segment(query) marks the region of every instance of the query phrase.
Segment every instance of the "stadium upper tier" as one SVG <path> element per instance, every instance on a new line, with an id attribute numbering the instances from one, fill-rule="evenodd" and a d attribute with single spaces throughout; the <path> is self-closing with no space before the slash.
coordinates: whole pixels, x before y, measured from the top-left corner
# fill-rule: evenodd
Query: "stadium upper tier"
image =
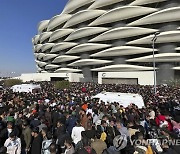
<path id="1" fill-rule="evenodd" d="M 171 72 L 169 77 L 174 78 L 175 71 L 179 70 L 180 58 L 180 53 L 178 53 L 180 49 L 180 0 L 97 0 L 69 0 L 61 14 L 55 16 L 48 20 L 41 21 L 38 26 L 38 33 L 32 40 L 34 48 L 34 53 L 36 61 L 38 72 L 82 72 L 85 77 L 92 78 L 92 72 L 105 71 L 109 72 L 110 71 L 146 71 L 153 70 L 153 57 L 152 40 L 156 32 L 161 32 L 157 37 L 154 51 L 157 64 L 157 70 L 162 70 L 165 63 L 167 68 L 163 71 L 159 71 L 160 78 L 165 75 L 162 74 L 165 70 Z"/>

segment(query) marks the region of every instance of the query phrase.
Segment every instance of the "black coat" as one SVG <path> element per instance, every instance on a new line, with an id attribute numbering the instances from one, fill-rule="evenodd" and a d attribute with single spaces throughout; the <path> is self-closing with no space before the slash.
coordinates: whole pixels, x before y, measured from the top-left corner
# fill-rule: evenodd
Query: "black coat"
<path id="1" fill-rule="evenodd" d="M 42 138 L 39 134 L 37 137 L 33 139 L 31 149 L 31 154 L 41 154 Z"/>

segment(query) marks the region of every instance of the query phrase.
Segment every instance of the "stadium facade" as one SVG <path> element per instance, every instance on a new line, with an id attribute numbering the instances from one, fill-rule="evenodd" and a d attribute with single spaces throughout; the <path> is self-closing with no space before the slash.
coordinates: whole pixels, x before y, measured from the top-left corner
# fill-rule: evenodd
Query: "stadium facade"
<path id="1" fill-rule="evenodd" d="M 180 78 L 180 6 L 180 0 L 69 0 L 61 14 L 55 16 L 48 20 L 41 21 L 38 26 L 38 34 L 32 39 L 36 64 L 39 73 L 47 72 L 50 73 L 82 73 L 85 81 L 89 82 L 97 78 L 98 72 L 130 72 L 153 71 L 153 57 L 152 40 L 156 32 L 160 32 L 155 43 L 155 56 L 157 76 L 157 82 L 160 84 L 168 82 L 168 81 Z"/>

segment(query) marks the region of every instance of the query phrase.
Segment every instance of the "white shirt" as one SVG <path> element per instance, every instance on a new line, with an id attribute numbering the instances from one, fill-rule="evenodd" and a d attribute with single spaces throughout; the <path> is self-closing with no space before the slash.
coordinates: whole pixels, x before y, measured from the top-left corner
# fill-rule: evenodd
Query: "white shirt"
<path id="1" fill-rule="evenodd" d="M 94 113 L 92 110 L 92 109 L 87 109 L 86 114 L 86 116 L 89 112 L 93 117 Z"/>
<path id="2" fill-rule="evenodd" d="M 71 136 L 74 143 L 77 144 L 81 139 L 81 132 L 86 130 L 83 128 L 85 127 L 80 126 L 80 127 L 75 126 L 72 130 L 72 132 Z"/>
<path id="3" fill-rule="evenodd" d="M 150 119 L 153 119 L 154 121 L 155 117 L 155 113 L 156 112 L 152 111 L 148 114 L 150 115 Z"/>
<path id="4" fill-rule="evenodd" d="M 21 142 L 20 138 L 15 137 L 17 138 L 13 141 L 9 138 L 5 141 L 4 145 L 7 149 L 7 153 L 10 154 L 21 154 Z"/>

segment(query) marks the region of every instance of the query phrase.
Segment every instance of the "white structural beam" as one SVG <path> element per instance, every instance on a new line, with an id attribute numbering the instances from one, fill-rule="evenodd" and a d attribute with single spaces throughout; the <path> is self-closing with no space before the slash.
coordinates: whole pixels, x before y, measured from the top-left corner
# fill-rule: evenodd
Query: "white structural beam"
<path id="1" fill-rule="evenodd" d="M 155 61 L 158 62 L 180 62 L 180 53 L 164 53 L 160 54 L 155 54 Z M 150 56 L 146 56 L 137 58 L 135 58 L 127 60 L 125 61 L 130 62 L 153 62 L 153 55 L 148 55 Z"/>

